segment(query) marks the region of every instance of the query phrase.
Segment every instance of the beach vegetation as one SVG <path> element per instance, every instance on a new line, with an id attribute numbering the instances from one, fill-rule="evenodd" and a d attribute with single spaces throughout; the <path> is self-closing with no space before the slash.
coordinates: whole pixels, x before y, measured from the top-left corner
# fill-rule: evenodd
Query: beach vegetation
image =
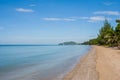
<path id="1" fill-rule="evenodd" d="M 100 45 L 112 47 L 116 47 L 117 46 L 120 50 L 120 20 L 116 20 L 117 24 L 118 25 L 114 28 L 112 27 L 110 23 L 109 23 L 107 19 L 106 18 L 103 26 L 99 31 L 99 33 L 97 37 L 98 38 L 90 39 L 90 40 L 83 43 L 81 44 L 90 45 Z"/>
<path id="2" fill-rule="evenodd" d="M 120 49 L 120 20 L 116 20 L 117 24 L 118 23 L 115 29 L 115 31 L 117 43 L 118 48 Z"/>

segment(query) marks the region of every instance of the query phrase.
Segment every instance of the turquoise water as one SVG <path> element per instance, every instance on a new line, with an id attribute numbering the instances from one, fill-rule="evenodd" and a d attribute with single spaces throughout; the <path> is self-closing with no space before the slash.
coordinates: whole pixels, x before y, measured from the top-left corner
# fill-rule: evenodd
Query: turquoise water
<path id="1" fill-rule="evenodd" d="M 84 46 L 78 45 L 80 46 L 0 46 L 0 80 L 62 80 L 62 77 L 76 64 L 80 57 L 86 53 L 90 48 L 90 46 Z"/>

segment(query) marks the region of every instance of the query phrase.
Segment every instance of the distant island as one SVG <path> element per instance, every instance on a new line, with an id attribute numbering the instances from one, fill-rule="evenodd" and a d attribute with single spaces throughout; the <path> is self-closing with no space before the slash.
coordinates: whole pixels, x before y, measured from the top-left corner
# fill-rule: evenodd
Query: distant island
<path id="1" fill-rule="evenodd" d="M 71 41 L 67 42 L 60 43 L 57 45 L 79 45 L 81 44 L 73 41 Z"/>

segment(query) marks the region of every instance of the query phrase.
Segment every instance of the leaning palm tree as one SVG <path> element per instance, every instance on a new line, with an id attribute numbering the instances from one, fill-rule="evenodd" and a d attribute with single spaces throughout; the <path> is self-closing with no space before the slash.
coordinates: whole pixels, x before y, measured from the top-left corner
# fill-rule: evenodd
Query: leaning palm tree
<path id="1" fill-rule="evenodd" d="M 113 28 L 111 28 L 111 29 L 106 35 L 106 41 L 107 39 L 106 43 L 109 45 L 107 46 L 114 47 L 118 44 L 117 43 L 118 37 L 117 37 Z"/>

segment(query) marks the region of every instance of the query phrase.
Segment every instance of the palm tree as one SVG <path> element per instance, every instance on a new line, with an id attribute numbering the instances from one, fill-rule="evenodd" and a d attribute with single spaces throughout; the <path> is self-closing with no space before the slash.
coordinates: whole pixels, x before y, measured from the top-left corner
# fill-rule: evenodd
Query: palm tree
<path id="1" fill-rule="evenodd" d="M 116 20 L 117 24 L 118 22 L 116 29 L 115 27 L 115 32 L 117 39 L 117 45 L 120 50 L 120 20 Z"/>
<path id="2" fill-rule="evenodd" d="M 111 30 L 107 33 L 105 37 L 106 37 L 107 42 L 108 46 L 114 47 L 115 45 L 116 47 L 117 40 L 118 40 L 114 30 L 112 27 Z"/>
<path id="3" fill-rule="evenodd" d="M 116 23 L 120 23 L 120 20 L 118 19 L 117 18 Z"/>
<path id="4" fill-rule="evenodd" d="M 104 25 L 100 30 L 99 32 L 98 39 L 98 43 L 101 45 L 107 45 L 107 46 L 111 43 L 112 39 L 112 35 L 114 34 L 112 34 L 114 30 L 113 29 L 108 21 L 109 20 L 105 20 Z"/>

